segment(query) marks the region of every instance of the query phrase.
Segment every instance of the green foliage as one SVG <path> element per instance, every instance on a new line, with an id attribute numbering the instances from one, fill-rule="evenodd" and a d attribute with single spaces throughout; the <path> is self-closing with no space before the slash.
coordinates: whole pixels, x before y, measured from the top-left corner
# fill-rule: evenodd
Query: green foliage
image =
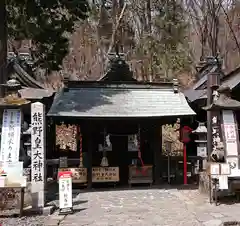
<path id="1" fill-rule="evenodd" d="M 141 43 L 141 51 L 147 55 L 150 55 L 151 61 L 151 70 L 153 74 L 158 74 L 166 80 L 172 80 L 174 73 L 183 70 L 187 69 L 191 62 L 190 61 L 187 32 L 188 30 L 188 24 L 184 15 L 184 10 L 181 1 L 175 0 L 154 0 L 153 5 L 152 25 L 151 34 L 147 33 L 142 39 Z"/>
<path id="2" fill-rule="evenodd" d="M 27 39 L 32 41 L 34 48 L 32 52 L 35 62 L 38 66 L 52 70 L 57 70 L 61 69 L 62 61 L 68 52 L 69 38 L 69 33 L 72 33 L 76 22 L 87 18 L 87 14 L 89 10 L 87 0 L 7 0 L 8 24 L 8 33 L 10 38 L 17 40 L 22 40 Z"/>

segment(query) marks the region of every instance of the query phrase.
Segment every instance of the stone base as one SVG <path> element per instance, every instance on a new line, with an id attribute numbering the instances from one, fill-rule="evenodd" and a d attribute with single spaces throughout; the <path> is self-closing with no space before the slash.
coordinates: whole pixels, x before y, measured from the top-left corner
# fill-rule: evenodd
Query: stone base
<path id="1" fill-rule="evenodd" d="M 24 215 L 37 215 L 35 214 L 40 215 L 47 216 L 52 214 L 56 209 L 56 206 L 48 206 L 41 208 L 32 208 L 32 206 L 27 206 L 29 207 L 24 208 Z"/>
<path id="2" fill-rule="evenodd" d="M 204 172 L 200 172 L 199 175 L 199 190 L 200 192 L 205 194 L 209 194 L 209 177 L 206 171 L 202 171 Z"/>
<path id="3" fill-rule="evenodd" d="M 210 195 L 209 180 L 210 179 L 206 171 L 204 172 L 200 172 L 199 175 L 199 186 L 198 188 L 200 193 L 204 194 L 209 196 Z M 214 200 L 215 198 L 220 199 L 218 198 L 224 197 L 228 195 L 228 191 L 227 190 L 223 190 L 223 191 L 218 190 L 216 194 L 215 193 L 215 186 L 212 181 L 211 188 L 212 190 L 211 195 L 211 199 Z"/>

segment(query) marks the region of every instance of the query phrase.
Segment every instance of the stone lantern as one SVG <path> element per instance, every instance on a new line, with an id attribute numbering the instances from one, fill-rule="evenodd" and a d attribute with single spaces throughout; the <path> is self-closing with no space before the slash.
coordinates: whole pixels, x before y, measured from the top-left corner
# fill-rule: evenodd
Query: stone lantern
<path id="1" fill-rule="evenodd" d="M 199 124 L 196 130 L 192 131 L 192 133 L 195 133 L 197 135 L 198 139 L 194 141 L 197 143 L 197 156 L 202 157 L 202 169 L 206 169 L 207 155 L 207 129 L 204 123 L 203 122 L 199 122 Z M 198 161 L 198 167 L 199 165 L 199 159 Z"/>

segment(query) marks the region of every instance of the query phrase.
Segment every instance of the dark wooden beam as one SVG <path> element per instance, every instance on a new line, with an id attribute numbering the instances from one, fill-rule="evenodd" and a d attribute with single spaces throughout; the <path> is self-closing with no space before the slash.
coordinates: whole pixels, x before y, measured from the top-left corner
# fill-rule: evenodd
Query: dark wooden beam
<path id="1" fill-rule="evenodd" d="M 87 175 L 87 188 L 90 189 L 92 188 L 92 162 L 93 146 L 93 134 L 92 129 L 90 124 L 89 127 L 86 132 L 87 132 L 87 142 L 88 158 Z"/>
<path id="2" fill-rule="evenodd" d="M 157 126 L 154 126 L 152 129 L 153 134 L 152 139 L 152 145 L 154 158 L 154 162 L 153 173 L 154 181 L 155 185 L 159 185 L 161 182 L 161 169 L 162 163 L 161 163 L 162 145 L 162 129 L 161 125 Z"/>

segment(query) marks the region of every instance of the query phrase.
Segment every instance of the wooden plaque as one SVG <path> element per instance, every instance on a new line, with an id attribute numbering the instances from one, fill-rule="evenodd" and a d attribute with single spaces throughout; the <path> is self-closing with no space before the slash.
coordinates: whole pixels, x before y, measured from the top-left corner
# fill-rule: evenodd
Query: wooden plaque
<path id="1" fill-rule="evenodd" d="M 71 171 L 72 173 L 72 183 L 86 183 L 87 181 L 87 168 L 59 168 L 58 172 L 59 170 L 59 172 L 62 171 Z"/>
<path id="2" fill-rule="evenodd" d="M 224 176 L 229 175 L 231 174 L 231 169 L 229 164 L 227 163 L 220 163 L 221 175 L 226 175 Z"/>
<path id="3" fill-rule="evenodd" d="M 220 175 L 220 164 L 218 163 L 210 163 L 210 173 L 209 171 L 210 175 Z"/>
<path id="4" fill-rule="evenodd" d="M 119 167 L 93 167 L 92 172 L 92 182 L 118 182 L 119 180 Z"/>

